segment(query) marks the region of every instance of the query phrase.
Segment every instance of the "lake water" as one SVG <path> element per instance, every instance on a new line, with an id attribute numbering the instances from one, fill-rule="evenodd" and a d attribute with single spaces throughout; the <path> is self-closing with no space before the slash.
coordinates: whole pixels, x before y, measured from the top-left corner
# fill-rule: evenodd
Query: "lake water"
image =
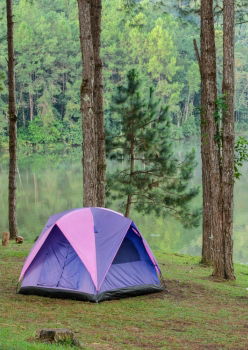
<path id="1" fill-rule="evenodd" d="M 18 224 L 20 232 L 26 239 L 34 239 L 40 232 L 50 215 L 68 209 L 82 206 L 82 170 L 80 149 L 67 153 L 36 154 L 20 155 L 18 166 L 18 181 L 17 210 Z M 165 250 L 171 252 L 184 253 L 194 255 L 200 255 L 201 249 L 201 226 L 196 229 L 185 230 L 176 220 L 169 216 L 164 218 L 142 215 L 133 211 L 130 215 L 148 241 L 152 248 Z M 236 262 L 248 263 L 248 165 L 241 170 L 243 175 L 240 180 L 236 181 L 235 188 L 234 238 L 234 258 Z M 0 231 L 8 230 L 7 219 L 7 198 L 8 154 L 0 154 Z M 185 149 L 196 148 L 198 163 L 193 182 L 197 184 L 201 183 L 199 144 L 179 144 L 175 151 L 181 155 Z M 201 196 L 196 201 L 201 206 Z M 113 210 L 118 210 L 116 206 L 112 206 Z M 113 164 L 108 168 L 113 168 Z"/>

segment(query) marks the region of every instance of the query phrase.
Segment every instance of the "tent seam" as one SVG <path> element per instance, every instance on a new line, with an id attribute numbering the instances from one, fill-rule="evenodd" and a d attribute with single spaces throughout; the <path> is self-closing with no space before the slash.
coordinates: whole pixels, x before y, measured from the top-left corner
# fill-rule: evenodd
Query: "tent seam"
<path id="1" fill-rule="evenodd" d="M 114 260 L 120 248 L 120 247 L 124 240 L 126 236 L 128 231 L 132 224 L 132 222 L 131 222 L 127 229 L 125 234 L 118 247 L 116 251 L 116 253 L 113 258 L 113 259 L 110 264 L 100 284 L 99 285 L 99 290 L 97 287 L 97 292 L 99 292 L 102 285 L 106 277 L 108 272 L 109 272 L 110 267 L 111 267 Z M 119 231 L 121 231 L 120 229 Z"/>

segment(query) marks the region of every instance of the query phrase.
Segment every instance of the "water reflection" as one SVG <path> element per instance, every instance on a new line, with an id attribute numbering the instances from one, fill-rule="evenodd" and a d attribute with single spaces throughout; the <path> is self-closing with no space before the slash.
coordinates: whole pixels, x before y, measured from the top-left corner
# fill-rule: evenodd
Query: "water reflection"
<path id="1" fill-rule="evenodd" d="M 46 155 L 39 154 L 25 155 L 20 156 L 19 162 L 18 175 L 17 214 L 20 232 L 25 238 L 33 239 L 37 236 L 50 215 L 57 212 L 73 208 L 82 206 L 82 178 L 81 155 L 80 150 L 76 150 L 67 154 L 61 154 L 57 153 Z M 150 216 L 145 216 L 136 212 L 132 212 L 132 218 L 141 230 L 146 238 L 149 242 L 152 248 L 164 250 L 171 252 L 179 252 L 194 255 L 200 255 L 201 247 L 201 227 L 189 230 L 184 229 L 176 220 L 169 216 L 162 218 L 158 218 Z M 247 177 L 248 166 L 245 166 L 242 171 L 243 175 L 240 180 L 236 182 L 235 187 L 234 241 L 234 256 L 236 261 L 247 263 L 248 259 L 248 175 Z M 1 154 L 0 159 L 0 232 L 7 229 L 7 175 L 8 160 L 6 154 Z M 198 163 L 193 181 L 196 184 L 200 184 L 201 180 L 199 145 L 195 144 L 194 147 L 197 153 Z M 182 154 L 183 150 L 192 148 L 192 144 L 178 145 L 177 151 Z M 201 206 L 201 195 L 191 204 Z M 117 210 L 119 209 L 113 205 L 112 209 Z M 109 168 L 113 167 L 113 163 Z"/>

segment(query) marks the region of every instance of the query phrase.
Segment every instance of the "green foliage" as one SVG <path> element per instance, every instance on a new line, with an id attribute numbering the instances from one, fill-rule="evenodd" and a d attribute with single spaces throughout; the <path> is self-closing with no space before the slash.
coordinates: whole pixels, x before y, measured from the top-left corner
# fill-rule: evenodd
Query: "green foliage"
<path id="1" fill-rule="evenodd" d="M 248 161 L 248 140 L 244 137 L 240 136 L 237 140 L 235 144 L 235 160 L 234 171 L 234 175 L 236 179 L 239 179 L 242 174 L 241 175 L 240 169 L 243 165 L 243 163 Z"/>
<path id="2" fill-rule="evenodd" d="M 27 131 L 23 132 L 23 129 L 20 130 L 20 136 L 23 141 L 29 142 L 32 144 L 44 144 L 55 143 L 61 141 L 61 139 L 63 128 L 62 124 L 58 121 L 52 121 L 47 125 L 43 125 L 41 117 L 37 116 L 34 120 L 30 122 L 28 126 Z"/>
<path id="3" fill-rule="evenodd" d="M 215 140 L 217 143 L 220 151 L 222 151 L 223 133 L 222 129 L 222 125 L 223 111 L 225 111 L 227 107 L 225 102 L 225 98 L 223 95 L 219 95 L 217 98 L 216 103 L 216 107 L 214 116 L 216 128 Z"/>
<path id="4" fill-rule="evenodd" d="M 241 175 L 242 175 L 240 171 L 240 167 L 242 167 L 244 163 L 248 161 L 248 140 L 244 137 L 241 136 L 236 140 L 235 145 L 234 168 L 234 178 L 239 179 Z M 227 107 L 224 96 L 220 95 L 217 99 L 216 101 L 215 122 L 216 126 L 216 130 L 215 139 L 218 145 L 220 152 L 221 156 L 222 155 L 223 145 L 223 132 L 222 128 L 223 114 Z"/>
<path id="5" fill-rule="evenodd" d="M 7 117 L 7 106 L 5 103 L 1 103 L 1 95 L 5 93 L 6 92 L 6 88 L 4 84 L 4 80 L 5 76 L 1 71 L 0 74 L 0 150 L 7 148 L 7 142 L 8 144 L 7 135 L 8 122 Z"/>
<path id="6" fill-rule="evenodd" d="M 51 3 L 47 0 L 37 1 L 20 0 L 14 5 L 15 23 L 16 78 L 17 90 L 17 104 L 19 135 L 30 144 L 53 143 L 68 139 L 71 144 L 73 136 L 77 139 L 81 132 L 75 134 L 75 129 L 80 131 L 80 117 L 79 88 L 81 77 L 81 55 L 79 50 L 77 8 L 74 2 L 59 0 Z M 2 26 L 6 26 L 4 15 L 3 20 L 0 24 L 1 28 L 0 40 L 5 43 L 0 55 L 0 69 L 6 70 L 5 56 L 6 52 L 5 30 Z M 7 93 L 5 89 L 0 97 L 0 111 L 6 111 L 7 99 Z M 77 110 L 72 108 L 76 98 Z M 66 128 L 62 138 L 61 132 L 66 125 Z M 0 121 L 0 136 L 3 129 Z M 74 123 L 79 124 L 76 129 Z M 66 124 L 62 122 L 66 119 Z"/>
<path id="7" fill-rule="evenodd" d="M 54 144 L 62 142 L 72 145 L 80 145 L 82 141 L 80 123 L 72 123 L 69 125 L 68 121 L 51 120 L 44 124 L 41 117 L 37 116 L 33 121 L 29 122 L 28 129 L 20 128 L 19 133 L 20 140 L 33 145 L 50 144 Z"/>
<path id="8" fill-rule="evenodd" d="M 166 12 L 173 13 L 173 15 L 178 17 L 182 19 L 187 22 L 199 23 L 199 17 L 201 1 L 199 0 L 185 0 L 181 1 L 161 0 L 155 0 L 155 4 L 160 7 L 160 9 Z M 246 22 L 248 18 L 248 10 L 247 12 L 248 0 L 235 0 L 235 10 L 236 22 L 237 24 Z M 213 0 L 214 8 L 214 12 L 217 24 L 219 23 L 223 10 L 223 0 Z M 129 0 L 135 3 L 135 0 Z"/>
<path id="9" fill-rule="evenodd" d="M 199 93 L 199 83 L 197 79 L 199 75 L 191 47 L 194 28 L 189 25 L 186 30 L 187 34 L 187 46 L 181 36 L 182 27 L 179 20 L 168 14 L 161 13 L 160 9 L 151 2 L 146 0 L 139 1 L 138 6 L 131 1 L 117 0 L 111 1 L 103 0 L 102 30 L 102 57 L 104 64 L 105 119 L 107 128 L 113 124 L 110 111 L 111 99 L 116 83 L 121 83 L 130 69 L 136 68 L 148 84 L 157 86 L 156 95 L 169 105 L 169 115 L 176 129 L 180 129 L 187 117 L 187 110 L 193 110 L 197 101 L 196 97 Z M 29 122 L 37 117 L 42 120 L 42 126 L 46 127 L 52 121 L 66 121 L 66 130 L 69 136 L 63 137 L 73 143 L 74 134 L 77 139 L 75 143 L 79 143 L 80 118 L 80 105 L 81 59 L 78 28 L 77 7 L 73 0 L 58 0 L 51 2 L 46 0 L 36 1 L 21 0 L 15 3 L 15 38 L 18 126 L 21 130 L 20 135 L 29 134 Z M 4 5 L 0 5 L 0 9 L 2 20 L 0 24 L 0 39 L 3 44 L 0 56 L 0 70 L 6 72 L 5 9 Z M 7 97 L 7 92 L 4 88 L 0 97 L 0 111 L 2 115 L 6 115 Z M 0 125 L 0 135 L 6 134 L 5 127 L 6 123 L 1 120 Z M 36 142 L 34 136 L 32 142 Z"/>
<path id="10" fill-rule="evenodd" d="M 191 114 L 183 124 L 182 127 L 182 132 L 184 137 L 188 138 L 192 136 L 197 134 L 198 133 L 198 129 L 196 125 L 195 117 L 192 115 Z"/>
<path id="11" fill-rule="evenodd" d="M 109 185 L 112 199 L 129 198 L 136 210 L 147 214 L 153 212 L 158 216 L 170 213 L 183 222 L 184 226 L 197 226 L 199 217 L 199 210 L 193 211 L 189 210 L 189 204 L 198 193 L 198 187 L 188 187 L 189 182 L 192 178 L 195 165 L 194 151 L 187 153 L 184 159 L 179 160 L 173 153 L 170 124 L 170 119 L 168 115 L 168 108 L 163 106 L 155 96 L 152 88 L 143 92 L 136 70 L 131 70 L 127 75 L 127 84 L 118 86 L 116 95 L 113 96 L 112 109 L 113 113 L 118 116 L 117 120 L 116 133 L 109 133 L 107 141 L 109 158 L 114 159 L 122 163 L 122 167 L 109 176 Z"/>
<path id="12" fill-rule="evenodd" d="M 3 90 L 3 85 L 4 75 L 1 71 L 0 74 L 0 92 L 4 91 Z"/>
<path id="13" fill-rule="evenodd" d="M 128 71 L 134 67 L 149 86 L 156 86 L 156 96 L 169 106 L 168 114 L 171 119 L 175 135 L 181 137 L 199 134 L 199 122 L 197 118 L 196 108 L 200 103 L 200 81 L 199 70 L 195 57 L 192 41 L 199 33 L 197 8 L 199 1 L 191 0 L 176 2 L 168 0 L 159 1 L 103 0 L 102 33 L 102 45 L 101 54 L 104 64 L 104 95 L 106 128 L 113 126 L 111 111 L 111 100 L 116 84 L 122 84 Z M 75 136 L 77 145 L 80 140 L 80 103 L 81 59 L 78 28 L 77 7 L 74 0 L 38 1 L 21 0 L 14 2 L 17 99 L 18 125 L 21 130 L 20 135 L 28 134 L 29 122 L 37 117 L 42 119 L 42 124 L 45 128 L 49 121 L 66 121 L 66 131 L 68 135 L 63 138 L 64 143 L 68 139 L 71 144 Z M 247 123 L 247 98 L 246 94 L 247 76 L 248 24 L 237 28 L 236 41 L 236 112 L 237 127 L 244 129 Z M 6 56 L 7 52 L 6 41 L 6 26 L 5 5 L 3 1 L 0 5 L 0 40 L 1 44 L 0 61 L 0 71 L 3 75 L 0 94 L 0 143 L 4 143 L 7 136 L 7 107 Z M 220 52 L 218 66 L 218 72 L 221 68 L 222 43 L 219 39 L 222 33 L 222 26 L 216 25 L 217 47 Z M 241 5 L 247 0 L 237 1 L 237 9 L 241 11 Z"/>

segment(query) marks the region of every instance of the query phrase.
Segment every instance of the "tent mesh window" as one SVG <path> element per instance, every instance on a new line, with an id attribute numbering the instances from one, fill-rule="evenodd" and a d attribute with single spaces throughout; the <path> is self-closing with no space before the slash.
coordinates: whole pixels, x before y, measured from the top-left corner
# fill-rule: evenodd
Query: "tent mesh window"
<path id="1" fill-rule="evenodd" d="M 141 259 L 137 249 L 132 241 L 126 237 L 123 241 L 115 258 L 113 262 L 113 264 L 119 264 L 137 261 L 140 261 Z"/>

